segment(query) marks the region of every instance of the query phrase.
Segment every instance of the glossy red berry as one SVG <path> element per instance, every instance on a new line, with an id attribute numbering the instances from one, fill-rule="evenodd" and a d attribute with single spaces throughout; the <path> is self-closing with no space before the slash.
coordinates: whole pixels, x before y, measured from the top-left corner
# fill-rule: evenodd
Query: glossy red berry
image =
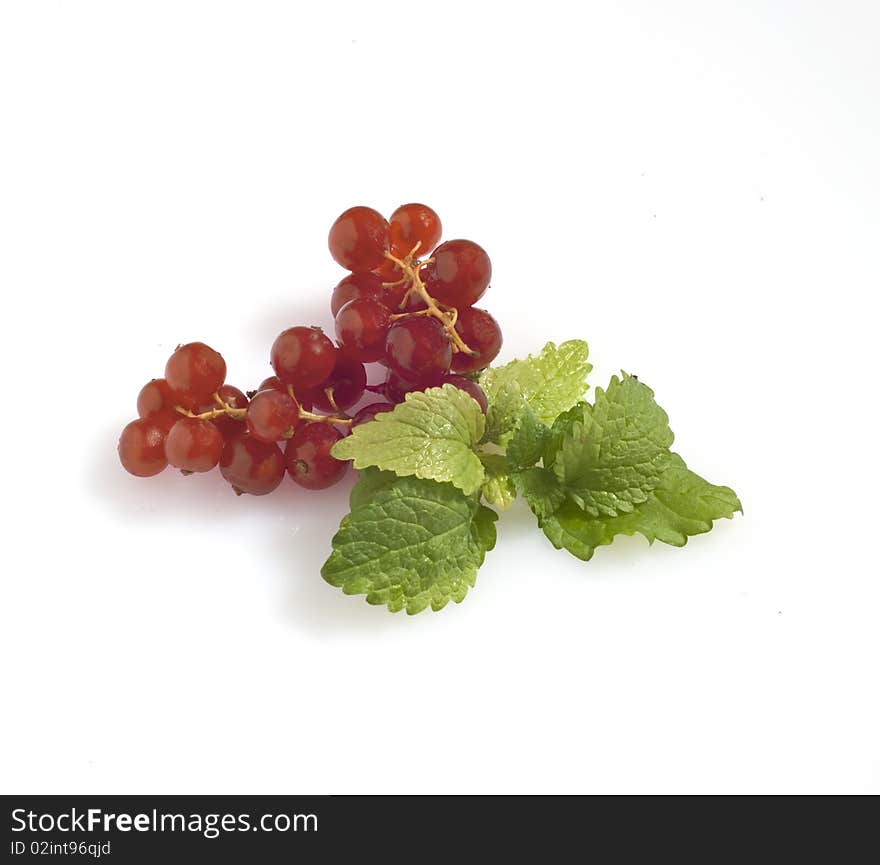
<path id="1" fill-rule="evenodd" d="M 487 254 L 478 244 L 468 240 L 457 239 L 444 242 L 432 254 L 433 261 L 425 266 L 423 278 L 429 293 L 437 300 L 446 305 L 460 309 L 471 306 L 481 297 L 488 287 L 491 276 L 491 263 Z"/>
<path id="2" fill-rule="evenodd" d="M 278 390 L 283 392 L 287 392 L 287 386 L 276 376 L 272 376 L 263 380 L 257 389 L 257 392 L 270 389 L 274 390 Z"/>
<path id="3" fill-rule="evenodd" d="M 334 368 L 336 357 L 336 347 L 320 328 L 297 326 L 283 331 L 276 339 L 272 347 L 270 357 L 272 366 L 281 381 L 296 388 L 310 388 L 322 384 L 329 376 Z"/>
<path id="4" fill-rule="evenodd" d="M 371 269 L 372 273 L 380 278 L 383 283 L 391 283 L 400 280 L 404 275 L 402 270 L 397 263 L 386 257 L 379 266 Z"/>
<path id="5" fill-rule="evenodd" d="M 247 396 L 239 389 L 225 383 L 218 391 L 218 395 L 228 407 L 235 409 L 247 409 L 249 402 Z M 220 416 L 212 420 L 225 440 L 230 438 L 242 432 L 245 428 L 245 420 L 228 416 Z M 215 402 L 212 408 L 219 408 Z"/>
<path id="6" fill-rule="evenodd" d="M 389 224 L 381 214 L 369 207 L 357 206 L 344 211 L 333 224 L 329 233 L 328 244 L 332 256 L 341 265 L 350 271 L 369 271 L 381 265 L 384 260 L 384 254 L 390 247 L 390 231 Z"/>
<path id="7" fill-rule="evenodd" d="M 309 397 L 315 409 L 328 414 L 335 414 L 337 410 L 346 411 L 356 404 L 362 397 L 366 388 L 367 376 L 363 363 L 352 357 L 345 351 L 338 351 L 335 369 L 323 385 L 308 392 Z M 327 390 L 331 390 L 335 407 L 330 401 L 326 393 Z"/>
<path id="8" fill-rule="evenodd" d="M 129 423 L 122 431 L 118 445 L 118 454 L 123 467 L 131 474 L 141 477 L 153 476 L 165 469 L 167 465 L 164 446 L 167 429 L 151 417 L 138 419 Z"/>
<path id="9" fill-rule="evenodd" d="M 263 442 L 275 442 L 290 437 L 299 421 L 299 409 L 294 399 L 286 392 L 274 389 L 267 389 L 257 393 L 248 406 L 246 418 L 248 433 Z"/>
<path id="10" fill-rule="evenodd" d="M 353 300 L 365 297 L 382 302 L 385 292 L 382 277 L 372 272 L 362 273 L 350 273 L 338 283 L 333 290 L 331 297 L 331 312 L 335 318 L 342 306 Z"/>
<path id="11" fill-rule="evenodd" d="M 389 329 L 386 344 L 386 355 L 389 367 L 405 380 L 416 381 L 437 377 L 449 371 L 452 358 L 452 348 L 443 326 L 433 317 L 422 315 L 409 315 L 395 321 Z"/>
<path id="12" fill-rule="evenodd" d="M 393 410 L 395 406 L 388 402 L 374 402 L 362 407 L 354 416 L 352 420 L 352 428 L 373 420 L 377 414 L 383 413 Z"/>
<path id="13" fill-rule="evenodd" d="M 168 464 L 187 472 L 208 472 L 218 464 L 223 448 L 223 436 L 215 424 L 210 420 L 197 418 L 181 417 L 170 430 L 165 440 L 165 454 Z"/>
<path id="14" fill-rule="evenodd" d="M 405 379 L 390 368 L 382 387 L 382 392 L 385 397 L 393 403 L 396 404 L 403 402 L 407 393 L 413 390 L 422 389 Z"/>
<path id="15" fill-rule="evenodd" d="M 277 390 L 285 393 L 289 393 L 288 388 L 277 376 L 271 376 L 264 380 L 257 389 L 257 393 L 264 390 Z M 304 409 L 308 411 L 312 409 L 311 391 L 305 388 L 301 388 L 295 395 L 297 403 Z"/>
<path id="16" fill-rule="evenodd" d="M 365 363 L 378 361 L 384 355 L 386 339 L 391 322 L 391 312 L 387 307 L 375 300 L 368 298 L 360 298 L 350 301 L 341 308 L 335 319 L 335 330 L 337 336 L 347 355 Z"/>
<path id="17" fill-rule="evenodd" d="M 420 243 L 415 256 L 424 258 L 439 242 L 442 232 L 442 227 L 439 217 L 435 211 L 423 204 L 413 203 L 403 205 L 396 209 L 389 220 L 391 245 L 391 253 L 401 259 L 409 254 L 417 243 Z"/>
<path id="18" fill-rule="evenodd" d="M 476 352 L 475 356 L 462 352 L 454 353 L 451 369 L 456 372 L 473 372 L 487 367 L 497 357 L 502 345 L 502 337 L 501 330 L 496 320 L 487 311 L 473 307 L 467 307 L 460 310 L 455 328 L 464 343 Z"/>
<path id="19" fill-rule="evenodd" d="M 217 393 L 222 402 L 231 408 L 236 409 L 246 408 L 249 402 L 247 396 L 239 389 L 231 385 L 225 384 L 218 389 Z"/>
<path id="20" fill-rule="evenodd" d="M 195 342 L 178 347 L 168 360 L 165 370 L 165 379 L 172 392 L 188 399 L 197 401 L 208 400 L 211 396 L 224 382 L 226 374 L 226 365 L 222 355 L 203 343 Z"/>
<path id="21" fill-rule="evenodd" d="M 282 452 L 276 444 L 262 442 L 244 432 L 225 443 L 220 460 L 220 470 L 223 477 L 230 483 L 237 494 L 247 493 L 255 495 L 268 494 L 277 488 L 283 478 L 285 466 Z"/>
<path id="22" fill-rule="evenodd" d="M 173 410 L 180 402 L 164 378 L 150 380 L 140 391 L 137 400 L 137 408 L 139 417 L 144 418 L 149 417 L 163 410 Z"/>
<path id="23" fill-rule="evenodd" d="M 163 432 L 166 436 L 170 430 L 179 419 L 184 416 L 175 409 L 163 409 L 151 415 L 149 419 L 155 423 Z"/>
<path id="24" fill-rule="evenodd" d="M 481 410 L 485 415 L 488 405 L 487 397 L 481 387 L 473 380 L 464 376 L 458 375 L 447 375 L 440 378 L 434 385 L 441 386 L 444 384 L 450 384 L 467 393 L 480 405 Z"/>
<path id="25" fill-rule="evenodd" d="M 297 430 L 293 438 L 287 443 L 285 451 L 285 462 L 289 473 L 294 482 L 305 488 L 314 490 L 326 488 L 338 482 L 346 472 L 349 463 L 334 458 L 330 453 L 332 446 L 344 436 L 341 432 L 328 423 L 315 422 L 302 424 Z"/>

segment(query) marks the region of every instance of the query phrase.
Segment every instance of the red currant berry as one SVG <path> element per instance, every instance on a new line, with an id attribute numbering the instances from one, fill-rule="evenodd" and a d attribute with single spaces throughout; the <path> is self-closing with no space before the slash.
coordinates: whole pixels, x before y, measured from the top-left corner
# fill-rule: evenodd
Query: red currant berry
<path id="1" fill-rule="evenodd" d="M 166 437 L 170 430 L 183 415 L 175 409 L 163 409 L 150 416 L 150 420 L 154 422 L 163 432 Z"/>
<path id="2" fill-rule="evenodd" d="M 314 409 L 333 415 L 337 410 L 346 411 L 356 404 L 362 397 L 366 387 L 367 377 L 363 363 L 352 357 L 345 351 L 339 351 L 333 373 L 323 385 L 308 392 Z M 327 389 L 331 391 L 335 408 L 330 401 L 326 393 Z"/>
<path id="3" fill-rule="evenodd" d="M 229 408 L 238 409 L 247 408 L 249 402 L 247 396 L 239 389 L 231 385 L 225 384 L 216 391 L 222 402 L 226 404 Z"/>
<path id="4" fill-rule="evenodd" d="M 223 438 L 220 431 L 211 420 L 197 418 L 181 417 L 172 427 L 165 440 L 165 456 L 169 464 L 186 472 L 208 472 L 218 464 L 223 448 Z"/>
<path id="5" fill-rule="evenodd" d="M 396 262 L 386 258 L 379 266 L 371 269 L 372 273 L 380 278 L 383 283 L 389 283 L 396 282 L 404 276 L 403 272 Z"/>
<path id="6" fill-rule="evenodd" d="M 342 433 L 330 424 L 316 422 L 302 424 L 297 430 L 293 438 L 287 443 L 285 451 L 285 460 L 288 472 L 295 483 L 308 489 L 323 489 L 332 485 L 340 480 L 348 468 L 348 463 L 334 458 L 330 453 L 332 446 L 343 437 Z"/>
<path id="7" fill-rule="evenodd" d="M 277 488 L 283 478 L 285 468 L 283 455 L 277 444 L 262 442 L 243 431 L 240 435 L 226 442 L 220 460 L 220 470 L 223 477 L 230 483 L 237 494 L 247 493 L 255 495 L 268 494 Z"/>
<path id="8" fill-rule="evenodd" d="M 452 358 L 452 348 L 444 328 L 435 318 L 422 315 L 410 315 L 396 320 L 389 329 L 386 344 L 386 355 L 390 368 L 406 380 L 415 381 L 436 377 L 448 372 Z"/>
<path id="9" fill-rule="evenodd" d="M 439 242 L 442 232 L 442 227 L 439 217 L 435 211 L 423 204 L 412 203 L 403 205 L 396 209 L 389 220 L 391 245 L 391 253 L 399 258 L 403 258 L 411 252 L 416 243 L 420 243 L 416 255 L 425 257 Z"/>
<path id="10" fill-rule="evenodd" d="M 241 391 L 233 386 L 224 384 L 217 392 L 222 401 L 229 407 L 235 409 L 246 409 L 249 403 L 247 396 Z M 238 434 L 244 430 L 245 424 L 243 420 L 228 416 L 219 416 L 212 421 L 220 432 L 224 439 L 228 439 Z M 212 408 L 219 408 L 215 402 Z"/>
<path id="11" fill-rule="evenodd" d="M 333 290 L 331 298 L 331 309 L 334 319 L 342 307 L 352 300 L 366 297 L 382 302 L 385 292 L 382 278 L 374 273 L 368 272 L 366 273 L 353 273 L 348 275 L 339 282 Z"/>
<path id="12" fill-rule="evenodd" d="M 282 332 L 276 339 L 272 347 L 270 358 L 272 366 L 281 381 L 296 388 L 311 388 L 324 382 L 330 375 L 335 365 L 336 347 L 320 328 L 299 326 L 290 328 Z"/>
<path id="13" fill-rule="evenodd" d="M 246 418 L 247 428 L 252 436 L 263 442 L 275 442 L 290 437 L 299 421 L 299 409 L 296 402 L 288 393 L 273 389 L 267 389 L 256 394 L 248 406 Z"/>
<path id="14" fill-rule="evenodd" d="M 442 377 L 437 381 L 436 385 L 441 386 L 448 383 L 469 394 L 480 405 L 481 411 L 485 414 L 488 406 L 488 402 L 485 394 L 481 387 L 473 380 L 464 376 L 458 375 L 447 375 Z"/>
<path id="15" fill-rule="evenodd" d="M 210 347 L 200 342 L 195 342 L 178 347 L 166 363 L 165 378 L 170 390 L 186 399 L 198 401 L 207 400 L 224 382 L 226 374 L 226 365 L 222 356 Z"/>
<path id="16" fill-rule="evenodd" d="M 157 474 L 166 468 L 167 464 L 164 447 L 167 430 L 152 417 L 139 419 L 129 423 L 122 431 L 118 445 L 118 454 L 123 467 L 131 474 L 141 477 L 149 477 Z"/>
<path id="17" fill-rule="evenodd" d="M 149 417 L 163 410 L 173 410 L 179 403 L 178 397 L 173 392 L 164 378 L 150 380 L 141 390 L 137 399 L 137 408 L 139 417 L 144 418 Z"/>
<path id="18" fill-rule="evenodd" d="M 352 428 L 373 420 L 377 414 L 383 413 L 393 410 L 395 406 L 387 402 L 375 402 L 362 407 L 354 416 L 352 420 Z"/>
<path id="19" fill-rule="evenodd" d="M 446 305 L 460 309 L 471 306 L 482 296 L 489 284 L 491 276 L 491 263 L 487 254 L 480 246 L 471 241 L 458 239 L 444 242 L 432 254 L 432 260 L 424 269 L 424 280 L 429 293 L 437 300 Z"/>
<path id="20" fill-rule="evenodd" d="M 377 361 L 385 354 L 385 343 L 391 321 L 391 312 L 387 307 L 375 300 L 367 298 L 361 298 L 350 301 L 342 307 L 336 317 L 335 324 L 336 335 L 348 355 L 364 363 Z"/>
<path id="21" fill-rule="evenodd" d="M 257 392 L 270 389 L 284 392 L 287 393 L 287 386 L 276 376 L 272 376 L 263 380 L 257 389 Z"/>
<path id="22" fill-rule="evenodd" d="M 390 231 L 389 224 L 381 214 L 369 207 L 357 206 L 348 209 L 337 218 L 330 229 L 328 243 L 331 254 L 340 265 L 351 271 L 369 271 L 382 264 L 390 243 Z"/>
<path id="23" fill-rule="evenodd" d="M 271 376 L 262 382 L 256 392 L 258 393 L 264 390 L 277 390 L 285 393 L 289 393 L 288 388 L 277 376 Z M 308 411 L 312 409 L 312 403 L 310 393 L 307 389 L 301 389 L 296 395 L 296 402 L 304 409 Z"/>
<path id="24" fill-rule="evenodd" d="M 467 307 L 460 310 L 455 328 L 464 343 L 476 352 L 475 356 L 459 351 L 452 359 L 452 370 L 456 372 L 473 372 L 487 367 L 497 357 L 502 345 L 502 334 L 497 322 L 487 311 L 474 307 Z"/>
<path id="25" fill-rule="evenodd" d="M 408 381 L 400 376 L 394 371 L 389 369 L 388 374 L 382 388 L 383 395 L 394 404 L 398 404 L 404 401 L 406 393 L 420 389 L 419 387 Z"/>

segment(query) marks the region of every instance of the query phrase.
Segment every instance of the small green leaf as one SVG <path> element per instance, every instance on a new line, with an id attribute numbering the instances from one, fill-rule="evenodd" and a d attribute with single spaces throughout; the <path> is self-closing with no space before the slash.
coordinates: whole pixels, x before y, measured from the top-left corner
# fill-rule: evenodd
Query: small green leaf
<path id="1" fill-rule="evenodd" d="M 525 405 L 518 426 L 509 440 L 506 451 L 507 459 L 510 470 L 514 472 L 521 471 L 534 465 L 542 459 L 546 441 L 550 434 L 550 429 L 536 419 L 535 415 L 529 407 Z"/>
<path id="2" fill-rule="evenodd" d="M 492 551 L 496 545 L 497 535 L 495 526 L 498 516 L 492 509 L 480 504 L 475 512 L 471 528 L 472 538 L 477 548 L 485 552 Z"/>
<path id="3" fill-rule="evenodd" d="M 520 387 L 515 381 L 508 381 L 501 384 L 493 394 L 489 402 L 486 417 L 486 427 L 482 441 L 504 444 L 515 429 L 526 403 Z"/>
<path id="4" fill-rule="evenodd" d="M 560 507 L 566 498 L 566 492 L 552 471 L 539 466 L 535 466 L 511 475 L 517 492 L 525 498 L 533 512 L 541 519 L 548 517 Z"/>
<path id="5" fill-rule="evenodd" d="M 561 414 L 554 420 L 549 434 L 544 437 L 543 465 L 548 468 L 552 467 L 562 443 L 566 437 L 570 437 L 575 423 L 584 423 L 585 412 L 589 412 L 589 407 L 586 403 L 581 401 L 565 412 Z"/>
<path id="6" fill-rule="evenodd" d="M 369 604 L 386 604 L 393 613 L 403 609 L 413 615 L 429 606 L 438 611 L 450 601 L 460 602 L 474 584 L 478 568 L 495 543 L 495 513 L 450 484 L 394 475 L 373 469 L 363 471 L 352 493 L 352 510 L 343 520 L 332 542 L 333 551 L 322 569 L 324 579 L 347 594 L 365 594 Z"/>
<path id="7" fill-rule="evenodd" d="M 419 478 L 451 483 L 467 494 L 477 492 L 484 480 L 483 467 L 474 449 L 484 432 L 485 420 L 478 404 L 470 395 L 450 384 L 407 394 L 405 401 L 389 412 L 378 414 L 373 421 L 355 427 L 351 435 L 338 442 L 331 452 L 339 460 L 353 460 L 355 468 L 375 467 L 392 472 L 399 476 L 415 476 Z"/>
<path id="8" fill-rule="evenodd" d="M 579 559 L 587 561 L 592 557 L 595 547 L 603 543 L 610 543 L 616 533 L 633 533 L 631 532 L 614 532 L 602 518 L 592 517 L 571 500 L 567 500 L 557 510 L 543 519 L 539 515 L 539 524 L 548 538 L 556 549 L 565 549 Z M 622 523 L 626 518 L 634 516 L 630 514 L 615 518 Z"/>
<path id="9" fill-rule="evenodd" d="M 584 406 L 582 420 L 573 420 L 553 463 L 553 469 L 558 479 L 575 502 L 589 514 L 614 516 L 632 511 L 635 505 L 645 501 L 649 491 L 655 487 L 670 458 L 669 447 L 673 440 L 666 413 L 654 402 L 653 391 L 633 377 L 624 375 L 623 381 L 613 376 L 607 390 L 597 389 L 594 404 Z"/>
<path id="10" fill-rule="evenodd" d="M 397 479 L 396 475 L 391 472 L 368 469 L 359 472 L 358 480 L 352 489 L 350 495 L 350 508 L 354 510 L 368 504 L 381 492 L 393 486 Z"/>
<path id="11" fill-rule="evenodd" d="M 496 402 L 508 404 L 515 398 L 515 392 L 509 386 L 514 383 L 519 387 L 522 397 L 542 423 L 551 424 L 558 415 L 571 407 L 582 398 L 587 388 L 585 378 L 592 367 L 588 362 L 588 343 L 578 340 L 570 340 L 558 346 L 549 342 L 537 357 L 530 356 L 522 360 L 515 360 L 503 366 L 487 369 L 480 378 L 480 384 L 487 396 L 491 408 Z M 513 429 L 491 418 L 489 427 L 494 435 L 487 440 L 503 443 L 504 436 Z M 509 411 L 499 411 L 499 417 L 509 417 Z"/>
<path id="12" fill-rule="evenodd" d="M 732 517 L 736 511 L 742 511 L 741 503 L 731 488 L 713 485 L 689 470 L 678 454 L 671 454 L 669 464 L 661 476 L 658 484 L 648 495 L 645 501 L 635 506 L 631 512 L 612 516 L 589 514 L 570 499 L 549 516 L 538 520 L 547 537 L 557 549 L 565 549 L 584 561 L 591 558 L 596 547 L 611 543 L 616 535 L 642 534 L 650 542 L 657 540 L 675 546 L 683 546 L 690 536 L 710 531 L 714 520 Z"/>
<path id="13" fill-rule="evenodd" d="M 481 492 L 486 501 L 502 510 L 506 509 L 516 497 L 516 491 L 509 471 L 506 457 L 499 454 L 482 454 L 481 458 L 486 473 L 486 477 Z"/>

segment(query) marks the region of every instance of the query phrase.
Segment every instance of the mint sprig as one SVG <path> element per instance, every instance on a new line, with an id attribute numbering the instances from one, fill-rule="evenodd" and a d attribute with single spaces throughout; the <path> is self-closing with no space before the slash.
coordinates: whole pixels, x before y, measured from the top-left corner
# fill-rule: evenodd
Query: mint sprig
<path id="1" fill-rule="evenodd" d="M 592 403 L 583 401 L 589 369 L 587 343 L 575 340 L 556 345 L 550 343 L 538 354 L 483 373 L 480 380 L 489 402 L 485 420 L 474 399 L 450 385 L 407 395 L 406 402 L 360 426 L 334 447 L 333 454 L 364 470 L 351 495 L 351 509 L 333 540 L 333 551 L 321 572 L 326 580 L 349 594 L 365 594 L 368 602 L 414 613 L 464 599 L 487 552 L 494 547 L 496 514 L 480 500 L 503 511 L 518 496 L 524 498 L 551 544 L 585 561 L 618 535 L 642 534 L 646 539 L 683 547 L 688 537 L 711 530 L 716 519 L 732 517 L 742 506 L 732 489 L 711 484 L 688 469 L 682 458 L 670 449 L 674 438 L 666 415 L 649 388 L 632 375 L 613 376 L 606 390 L 599 388 Z"/>

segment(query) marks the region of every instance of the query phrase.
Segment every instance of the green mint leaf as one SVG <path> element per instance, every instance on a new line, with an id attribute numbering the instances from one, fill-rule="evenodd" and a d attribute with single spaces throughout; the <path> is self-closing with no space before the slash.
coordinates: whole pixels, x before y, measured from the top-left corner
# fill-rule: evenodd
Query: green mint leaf
<path id="1" fill-rule="evenodd" d="M 506 457 L 500 454 L 482 454 L 481 459 L 484 466 L 486 477 L 481 492 L 488 503 L 504 510 L 511 504 L 516 497 L 516 490 L 510 475 Z"/>
<path id="2" fill-rule="evenodd" d="M 353 487 L 349 495 L 350 509 L 355 510 L 368 504 L 380 493 L 390 488 L 397 480 L 397 476 L 392 472 L 378 470 L 371 468 L 359 472 L 357 482 Z"/>
<path id="3" fill-rule="evenodd" d="M 486 427 L 482 441 L 503 444 L 515 429 L 526 405 L 525 398 L 519 385 L 514 381 L 506 381 L 498 386 L 489 401 L 486 416 Z"/>
<path id="4" fill-rule="evenodd" d="M 442 387 L 407 394 L 405 401 L 389 412 L 381 413 L 372 421 L 355 427 L 351 434 L 333 446 L 332 455 L 341 460 L 353 460 L 355 468 L 375 467 L 392 472 L 399 476 L 415 476 L 419 478 L 451 483 L 467 494 L 475 493 L 484 481 L 484 470 L 474 448 L 484 434 L 485 420 L 479 406 L 471 396 L 449 384 Z"/>
<path id="5" fill-rule="evenodd" d="M 364 594 L 369 604 L 386 604 L 393 613 L 403 609 L 413 615 L 429 606 L 438 611 L 450 601 L 460 602 L 474 584 L 478 568 L 495 543 L 495 513 L 451 484 L 394 475 L 371 468 L 363 471 L 352 493 L 352 510 L 343 520 L 332 542 L 333 551 L 322 569 L 324 579 L 347 594 Z"/>
<path id="6" fill-rule="evenodd" d="M 683 546 L 689 536 L 711 531 L 714 519 L 732 518 L 735 512 L 742 512 L 742 505 L 735 492 L 730 487 L 713 485 L 688 469 L 680 456 L 673 454 L 670 466 L 663 474 L 660 485 L 651 492 L 650 506 L 641 506 L 638 531 L 650 540 L 657 540 L 675 546 Z"/>
<path id="7" fill-rule="evenodd" d="M 550 429 L 538 421 L 530 407 L 525 406 L 516 429 L 509 439 L 506 450 L 508 464 L 512 472 L 521 471 L 534 465 L 542 459 L 546 443 L 551 433 Z"/>
<path id="8" fill-rule="evenodd" d="M 496 544 L 497 538 L 495 523 L 499 517 L 491 508 L 479 504 L 474 515 L 471 530 L 472 539 L 477 549 L 482 550 L 483 558 L 485 553 L 493 550 Z"/>
<path id="9" fill-rule="evenodd" d="M 567 500 L 553 513 L 543 516 L 535 510 L 540 527 L 556 549 L 564 549 L 583 561 L 587 561 L 591 558 L 596 547 L 604 543 L 610 543 L 616 534 L 633 534 L 621 530 L 621 524 L 635 515 L 629 514 L 614 518 L 606 518 L 592 517 L 584 511 L 573 500 Z M 618 522 L 615 528 L 609 527 L 608 522 L 612 519 Z"/>
<path id="10" fill-rule="evenodd" d="M 714 520 L 732 517 L 736 511 L 742 511 L 741 504 L 734 491 L 727 487 L 713 485 L 689 470 L 678 454 L 671 454 L 669 464 L 661 476 L 659 483 L 633 511 L 612 517 L 590 515 L 570 499 L 549 516 L 542 518 L 539 514 L 539 522 L 549 540 L 558 549 L 564 548 L 582 560 L 589 560 L 597 546 L 610 544 L 616 535 L 642 534 L 651 543 L 655 540 L 682 547 L 690 536 L 710 531 Z"/>
<path id="11" fill-rule="evenodd" d="M 553 472 L 543 467 L 536 466 L 511 475 L 517 492 L 526 499 L 533 512 L 541 519 L 549 517 L 562 505 L 566 498 L 566 492 Z"/>
<path id="12" fill-rule="evenodd" d="M 673 440 L 666 413 L 655 402 L 651 390 L 632 376 L 624 375 L 622 380 L 613 376 L 607 390 L 597 389 L 594 404 L 583 406 L 583 420 L 573 420 L 568 433 L 564 435 L 553 465 L 557 478 L 577 504 L 591 515 L 614 515 L 631 512 L 636 504 L 646 501 L 649 491 L 655 487 L 670 458 L 669 448 Z"/>
<path id="13" fill-rule="evenodd" d="M 588 347 L 586 341 L 572 340 L 557 346 L 553 343 L 548 343 L 537 357 L 530 356 L 522 360 L 515 360 L 503 366 L 487 369 L 481 377 L 479 382 L 487 396 L 491 408 L 496 401 L 508 402 L 512 399 L 510 386 L 513 382 L 518 386 L 524 401 L 530 406 L 538 420 L 545 424 L 551 424 L 558 415 L 568 409 L 581 399 L 587 388 L 585 378 L 592 367 L 588 362 Z M 504 426 L 491 419 L 490 424 L 493 433 Z M 502 428 L 501 435 L 487 440 L 503 443 L 505 432 Z"/>
<path id="14" fill-rule="evenodd" d="M 563 441 L 572 435 L 574 424 L 578 422 L 583 423 L 585 413 L 589 408 L 586 403 L 581 401 L 565 412 L 559 415 L 554 421 L 549 433 L 544 438 L 543 465 L 548 468 L 552 467 Z"/>

